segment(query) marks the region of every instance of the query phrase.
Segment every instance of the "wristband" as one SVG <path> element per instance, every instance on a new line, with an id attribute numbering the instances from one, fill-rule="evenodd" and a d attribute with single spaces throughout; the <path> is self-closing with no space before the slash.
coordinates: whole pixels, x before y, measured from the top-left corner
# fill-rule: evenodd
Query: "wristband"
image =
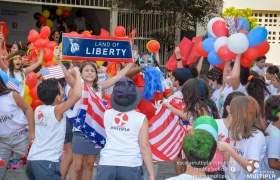
<path id="1" fill-rule="evenodd" d="M 176 61 L 181 61 L 181 58 L 177 58 Z"/>

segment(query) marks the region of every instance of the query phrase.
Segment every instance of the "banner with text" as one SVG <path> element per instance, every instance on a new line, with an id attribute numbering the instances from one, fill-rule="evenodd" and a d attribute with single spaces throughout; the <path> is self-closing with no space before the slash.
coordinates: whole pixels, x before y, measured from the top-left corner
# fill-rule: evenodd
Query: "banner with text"
<path id="1" fill-rule="evenodd" d="M 109 37 L 101 36 L 89 36 L 79 35 L 75 34 L 63 33 L 62 42 L 62 59 L 83 60 L 101 61 L 122 62 L 132 62 L 132 50 L 130 41 L 129 37 L 121 37 L 123 38 L 107 36 Z"/>

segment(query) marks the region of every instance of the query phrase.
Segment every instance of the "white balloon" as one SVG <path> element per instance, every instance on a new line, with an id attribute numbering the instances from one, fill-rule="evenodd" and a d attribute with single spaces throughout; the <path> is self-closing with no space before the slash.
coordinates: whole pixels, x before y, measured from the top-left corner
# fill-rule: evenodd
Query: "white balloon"
<path id="1" fill-rule="evenodd" d="M 222 46 L 227 44 L 228 42 L 228 37 L 224 36 L 220 36 L 222 37 L 217 38 L 214 44 L 214 48 L 217 53 L 218 51 L 218 49 Z"/>
<path id="2" fill-rule="evenodd" d="M 217 21 L 217 20 L 221 20 L 224 21 L 224 19 L 220 17 L 216 17 L 212 18 L 208 23 L 207 26 L 207 30 L 211 36 L 217 38 L 213 32 L 212 27 L 213 23 Z"/>
<path id="3" fill-rule="evenodd" d="M 248 48 L 249 46 L 249 41 L 247 37 L 244 33 L 235 33 L 237 34 L 233 34 L 229 37 L 228 42 L 228 46 L 229 50 L 233 52 L 233 53 L 240 54 L 244 53 Z"/>

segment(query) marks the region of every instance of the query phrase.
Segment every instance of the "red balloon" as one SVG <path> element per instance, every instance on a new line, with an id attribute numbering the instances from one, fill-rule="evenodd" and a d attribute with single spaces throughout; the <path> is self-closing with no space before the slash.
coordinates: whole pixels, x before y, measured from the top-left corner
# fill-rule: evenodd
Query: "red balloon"
<path id="1" fill-rule="evenodd" d="M 49 41 L 46 46 L 46 48 L 48 48 L 52 51 L 55 49 L 53 48 L 57 46 L 57 43 L 53 41 Z"/>
<path id="2" fill-rule="evenodd" d="M 251 65 L 253 61 L 248 60 L 243 57 L 242 58 L 240 61 L 241 66 L 247 68 L 249 68 Z"/>
<path id="3" fill-rule="evenodd" d="M 42 15 L 39 19 L 39 23 L 40 21 L 43 25 L 47 20 L 47 18 L 43 16 Z"/>
<path id="4" fill-rule="evenodd" d="M 43 59 L 46 63 L 50 61 L 52 61 L 52 60 L 54 56 L 52 50 L 51 50 L 48 48 L 44 48 L 44 55 Z"/>
<path id="5" fill-rule="evenodd" d="M 266 54 L 269 50 L 270 49 L 270 45 L 266 39 L 264 42 L 254 47 L 255 48 L 258 50 L 259 54 L 259 56 L 262 56 Z"/>
<path id="6" fill-rule="evenodd" d="M 244 52 L 243 57 L 243 58 L 247 60 L 252 61 L 256 60 L 259 56 L 259 54 L 258 50 L 254 47 L 250 47 Z"/>
<path id="7" fill-rule="evenodd" d="M 198 54 L 202 56 L 207 57 L 208 56 L 208 52 L 204 51 L 202 47 L 202 42 L 198 43 L 198 44 L 196 48 Z"/>
<path id="8" fill-rule="evenodd" d="M 36 86 L 32 88 L 31 88 L 29 92 L 29 94 L 33 99 L 33 103 L 34 101 L 34 100 L 38 100 L 39 99 L 37 93 L 37 87 Z"/>
<path id="9" fill-rule="evenodd" d="M 41 29 L 40 34 L 41 38 L 45 39 L 49 37 L 51 31 L 49 26 L 45 26 Z"/>
<path id="10" fill-rule="evenodd" d="M 220 64 L 214 67 L 221 69 L 222 70 L 224 70 L 224 69 L 226 62 L 224 62 Z"/>
<path id="11" fill-rule="evenodd" d="M 64 9 L 62 16 L 65 18 L 69 18 L 71 15 L 71 11 L 65 10 Z"/>
<path id="12" fill-rule="evenodd" d="M 151 41 L 148 45 L 148 50 L 151 52 L 158 52 L 160 48 L 160 45 L 158 41 L 154 40 L 155 41 Z"/>
<path id="13" fill-rule="evenodd" d="M 244 30 L 239 30 L 238 33 L 245 33 L 243 34 L 248 35 L 248 31 Z"/>
<path id="14" fill-rule="evenodd" d="M 226 24 L 226 22 L 221 20 L 218 20 L 214 22 L 212 26 L 213 33 L 214 33 L 216 37 L 227 36 L 228 36 L 228 30 Z"/>
<path id="15" fill-rule="evenodd" d="M 114 31 L 115 36 L 120 37 L 124 37 L 125 35 L 126 30 L 125 29 L 123 26 L 117 26 L 115 30 Z"/>
<path id="16" fill-rule="evenodd" d="M 42 48 L 46 46 L 48 42 L 47 40 L 40 38 L 36 40 L 33 45 L 38 48 Z"/>
<path id="17" fill-rule="evenodd" d="M 36 30 L 32 29 L 29 31 L 28 41 L 33 43 L 40 38 L 40 35 Z"/>
<path id="18" fill-rule="evenodd" d="M 26 85 L 30 88 L 28 89 L 32 89 L 34 86 L 35 88 L 35 86 L 37 82 L 37 76 L 35 72 L 31 72 L 27 74 L 26 77 Z"/>
<path id="19" fill-rule="evenodd" d="M 75 31 L 71 31 L 70 34 L 77 34 L 79 33 Z"/>
<path id="20" fill-rule="evenodd" d="M 38 106 L 43 105 L 43 102 L 38 99 L 33 99 L 33 101 L 31 105 L 32 108 L 35 112 L 35 110 Z"/>
<path id="21" fill-rule="evenodd" d="M 218 57 L 223 60 L 226 61 L 234 59 L 236 56 L 236 54 L 230 51 L 227 45 L 225 45 L 221 46 L 218 50 Z"/>
<path id="22" fill-rule="evenodd" d="M 51 67 L 57 65 L 52 61 L 48 61 L 45 66 L 46 67 Z"/>

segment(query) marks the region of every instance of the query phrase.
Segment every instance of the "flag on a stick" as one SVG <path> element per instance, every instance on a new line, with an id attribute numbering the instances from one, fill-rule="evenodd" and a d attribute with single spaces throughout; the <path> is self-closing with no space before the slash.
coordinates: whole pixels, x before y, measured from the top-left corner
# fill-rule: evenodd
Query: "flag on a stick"
<path id="1" fill-rule="evenodd" d="M 44 79 L 54 78 L 59 79 L 64 78 L 64 74 L 62 69 L 60 65 L 57 65 L 55 66 L 44 68 L 41 69 L 41 72 Z"/>

